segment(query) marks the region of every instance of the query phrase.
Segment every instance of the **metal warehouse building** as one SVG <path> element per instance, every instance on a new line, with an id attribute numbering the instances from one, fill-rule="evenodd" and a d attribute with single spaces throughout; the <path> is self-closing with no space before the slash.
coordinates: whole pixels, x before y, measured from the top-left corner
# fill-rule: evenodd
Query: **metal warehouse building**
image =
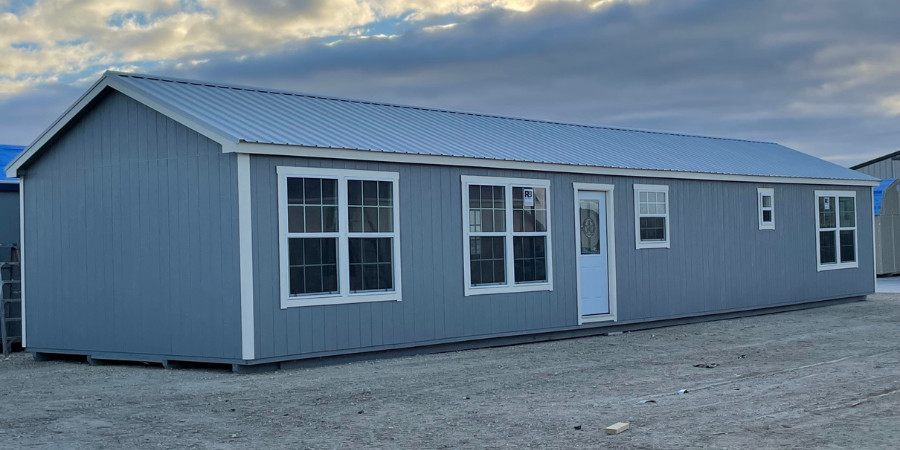
<path id="1" fill-rule="evenodd" d="M 277 367 L 280 362 L 399 349 L 429 351 L 593 334 L 609 331 L 864 296 L 874 292 L 873 189 L 879 180 L 773 143 L 561 123 L 359 101 L 186 80 L 108 72 L 7 168 L 7 175 L 21 177 L 24 200 L 24 304 L 26 349 L 37 354 L 82 354 L 97 359 L 233 363 L 235 371 Z"/>

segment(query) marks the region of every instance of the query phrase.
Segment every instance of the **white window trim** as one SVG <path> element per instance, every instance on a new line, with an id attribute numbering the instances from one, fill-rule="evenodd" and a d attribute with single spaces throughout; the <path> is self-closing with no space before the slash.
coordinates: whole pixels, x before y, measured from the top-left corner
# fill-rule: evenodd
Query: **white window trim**
<path id="1" fill-rule="evenodd" d="M 770 188 L 758 188 L 758 214 L 759 230 L 775 230 L 775 208 L 774 189 Z M 772 200 L 771 207 L 763 207 L 763 196 L 770 196 Z M 766 209 L 771 212 L 771 222 L 763 222 L 763 213 Z"/>
<path id="2" fill-rule="evenodd" d="M 329 305 L 386 301 L 402 301 L 401 261 L 400 257 L 399 182 L 399 173 L 356 170 L 280 166 L 276 168 L 278 177 L 279 252 L 281 287 L 281 308 Z M 301 296 L 290 296 L 289 280 L 288 242 L 287 179 L 295 177 L 329 178 L 338 179 L 338 201 L 339 233 L 311 233 L 309 237 L 337 235 L 339 241 L 338 265 L 339 283 L 339 293 Z M 349 256 L 348 241 L 349 237 L 383 236 L 393 238 L 394 290 L 389 292 L 372 292 L 350 293 L 349 284 Z M 393 182 L 393 233 L 349 233 L 346 183 L 347 179 L 356 179 Z"/>
<path id="3" fill-rule="evenodd" d="M 670 232 L 670 206 L 671 198 L 668 185 L 657 185 L 633 184 L 634 194 L 634 202 L 635 234 L 636 249 L 666 248 L 670 248 L 671 235 Z M 666 239 L 663 241 L 642 241 L 640 237 L 640 218 L 643 217 L 665 217 L 666 231 Z M 640 192 L 664 192 L 666 195 L 666 211 L 665 215 L 651 214 L 640 214 Z"/>
<path id="4" fill-rule="evenodd" d="M 614 185 L 573 182 L 574 195 L 576 267 L 576 284 L 578 319 L 578 325 L 608 321 L 617 322 L 617 295 L 615 247 L 615 238 Z M 602 315 L 583 316 L 581 310 L 582 303 L 581 266 L 580 262 L 581 234 L 579 192 L 599 192 L 605 194 L 606 206 L 607 244 L 607 261 L 609 300 L 610 313 Z"/>
<path id="5" fill-rule="evenodd" d="M 465 296 L 505 293 L 517 293 L 537 291 L 553 291 L 552 241 L 551 214 L 552 202 L 550 184 L 550 180 L 542 179 L 530 179 L 471 176 L 462 175 L 461 180 L 463 231 L 464 291 Z M 469 205 L 468 194 L 469 185 L 505 186 L 506 206 L 505 210 L 506 222 L 506 231 L 497 235 L 505 235 L 506 285 L 471 286 Z M 515 284 L 513 241 L 512 187 L 540 187 L 546 189 L 547 212 L 546 253 L 547 282 Z M 540 232 L 527 234 L 540 235 L 545 234 Z M 521 235 L 526 233 L 515 233 Z"/>
<path id="6" fill-rule="evenodd" d="M 815 214 L 816 256 L 817 271 L 822 272 L 820 271 L 854 268 L 858 268 L 859 253 L 858 238 L 859 229 L 858 224 L 859 217 L 855 191 L 817 191 L 815 193 L 815 203 L 814 210 Z M 826 264 L 822 264 L 821 260 L 819 208 L 819 197 L 835 197 L 835 227 L 836 263 Z M 840 246 L 840 230 L 854 230 L 854 262 L 841 263 Z M 840 227 L 840 213 L 839 206 L 840 202 L 839 197 L 852 197 L 854 200 L 854 213 L 856 214 L 854 222 L 855 227 Z"/>

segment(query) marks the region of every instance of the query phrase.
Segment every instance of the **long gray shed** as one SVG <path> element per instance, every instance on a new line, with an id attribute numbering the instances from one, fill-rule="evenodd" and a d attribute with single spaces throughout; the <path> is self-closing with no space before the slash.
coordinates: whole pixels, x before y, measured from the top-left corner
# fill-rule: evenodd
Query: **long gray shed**
<path id="1" fill-rule="evenodd" d="M 773 143 L 563 123 L 377 103 L 164 77 L 108 72 L 7 168 L 7 175 L 20 177 L 24 196 L 25 346 L 35 354 L 81 354 L 97 359 L 230 363 L 236 371 L 275 367 L 290 361 L 393 350 L 430 351 L 568 337 L 860 297 L 874 292 L 872 197 L 876 179 Z"/>

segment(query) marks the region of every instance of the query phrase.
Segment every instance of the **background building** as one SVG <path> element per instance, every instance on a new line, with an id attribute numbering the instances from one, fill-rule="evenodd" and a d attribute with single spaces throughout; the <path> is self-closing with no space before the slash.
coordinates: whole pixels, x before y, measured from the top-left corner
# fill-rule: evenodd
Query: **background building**
<path id="1" fill-rule="evenodd" d="M 900 163 L 900 152 L 895 152 L 851 167 L 851 169 L 882 179 L 881 184 L 874 189 L 874 217 L 876 265 L 876 271 L 878 275 L 892 275 L 900 273 L 900 190 L 900 186 L 897 182 L 897 176 Z"/>

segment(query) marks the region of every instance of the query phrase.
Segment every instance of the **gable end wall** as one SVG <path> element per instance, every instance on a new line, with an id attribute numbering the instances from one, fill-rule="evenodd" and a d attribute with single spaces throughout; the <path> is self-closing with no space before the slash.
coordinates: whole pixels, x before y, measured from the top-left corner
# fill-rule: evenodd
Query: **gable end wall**
<path id="1" fill-rule="evenodd" d="M 30 350 L 98 354 L 150 355 L 171 355 L 173 359 L 240 359 L 240 303 L 239 290 L 236 155 L 220 153 L 220 145 L 114 90 L 102 96 L 24 171 L 26 245 L 25 249 L 27 346 Z"/>

